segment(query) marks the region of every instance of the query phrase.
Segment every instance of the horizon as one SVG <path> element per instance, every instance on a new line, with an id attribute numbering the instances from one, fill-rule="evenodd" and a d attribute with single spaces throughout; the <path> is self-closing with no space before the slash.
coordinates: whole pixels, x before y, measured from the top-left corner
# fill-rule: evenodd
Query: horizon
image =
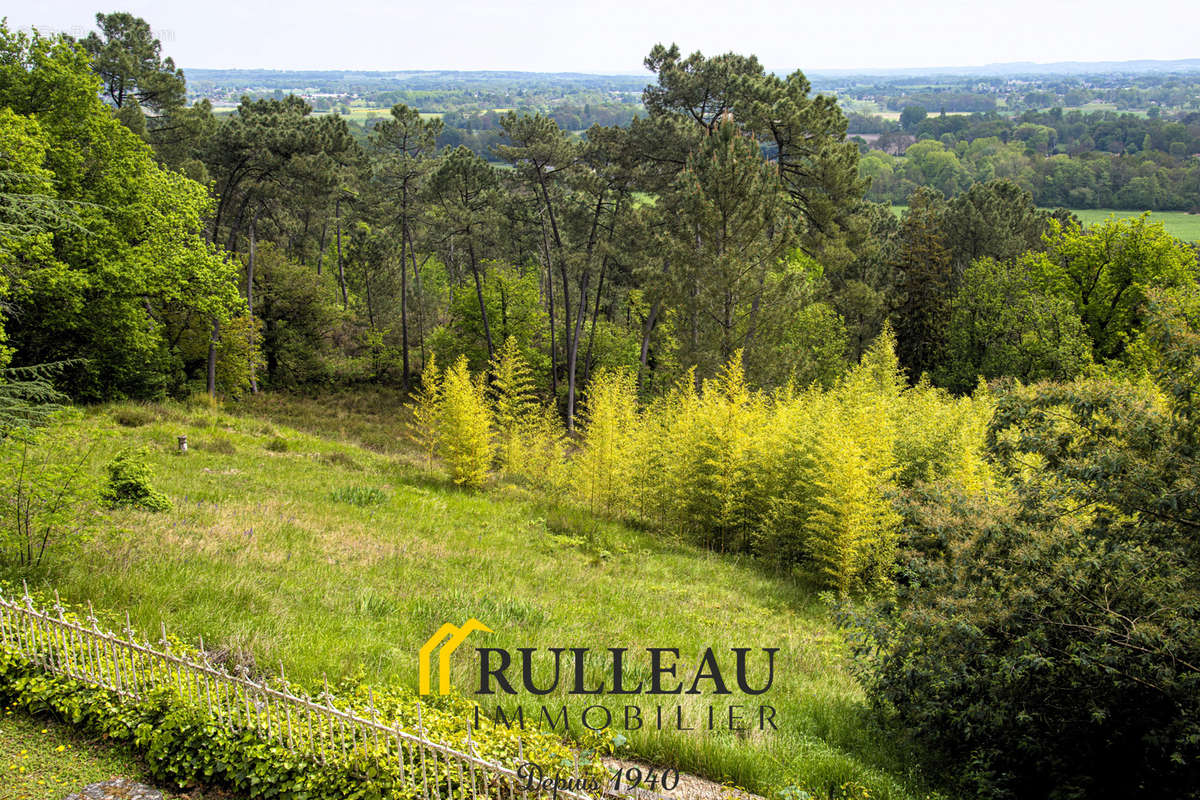
<path id="1" fill-rule="evenodd" d="M 850 8 L 778 8 L 762 0 L 753 0 L 735 15 L 710 0 L 682 14 L 667 0 L 612 4 L 602 15 L 578 0 L 534 0 L 515 15 L 509 8 L 467 0 L 436 8 L 390 7 L 367 0 L 345 0 L 332 17 L 326 6 L 303 0 L 286 15 L 252 3 L 215 0 L 201 7 L 188 4 L 157 5 L 141 0 L 109 9 L 84 0 L 60 0 L 7 13 L 9 27 L 87 35 L 98 11 L 126 10 L 149 21 L 162 42 L 164 53 L 183 69 L 371 72 L 426 71 L 570 73 L 619 76 L 642 74 L 642 58 L 656 42 L 676 42 L 684 52 L 754 54 L 773 71 L 802 70 L 806 73 L 877 74 L 894 71 L 946 74 L 1022 64 L 1031 65 L 1200 60 L 1189 26 L 1162 24 L 1176 17 L 1173 3 L 1151 2 L 1116 29 L 1107 20 L 1124 9 L 1114 0 L 1047 5 L 1029 0 L 963 14 L 959 5 L 945 0 L 930 0 L 901 8 L 873 0 Z M 563 36 L 563 31 L 584 31 L 587 36 Z"/>
<path id="2" fill-rule="evenodd" d="M 1137 71 L 1200 71 L 1200 56 L 1193 58 L 1167 59 L 1142 59 L 1086 61 L 1010 62 L 922 67 L 901 66 L 873 69 L 862 68 L 808 69 L 801 67 L 764 67 L 767 71 L 782 75 L 798 69 L 810 75 L 863 76 L 875 76 L 912 73 L 952 76 L 976 73 L 998 74 L 1020 74 L 1012 70 L 1023 67 L 1032 67 L 1044 72 L 1056 67 L 1070 68 L 1074 71 L 1089 67 L 1136 65 L 1163 65 L 1162 69 L 1147 68 Z M 434 73 L 550 75 L 631 78 L 649 74 L 645 69 L 634 71 L 535 70 L 517 69 L 460 69 L 439 67 L 380 69 L 277 67 L 191 67 L 193 72 L 254 72 L 309 73 L 388 74 L 415 74 Z M 1187 65 L 1179 70 L 1170 69 L 1169 65 Z"/>

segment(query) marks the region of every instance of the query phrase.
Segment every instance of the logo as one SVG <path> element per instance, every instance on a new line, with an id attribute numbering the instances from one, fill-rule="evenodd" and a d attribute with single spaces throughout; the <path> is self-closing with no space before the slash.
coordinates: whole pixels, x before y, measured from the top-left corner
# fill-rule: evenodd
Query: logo
<path id="1" fill-rule="evenodd" d="M 438 661 L 439 677 L 438 693 L 444 695 L 450 693 L 450 655 L 458 648 L 471 632 L 479 630 L 489 633 L 493 631 L 475 618 L 470 618 L 461 627 L 448 623 L 442 625 L 419 650 L 419 693 L 425 695 L 431 692 L 430 682 L 431 660 L 433 651 L 442 643 Z M 442 644 L 443 639 L 447 640 Z"/>

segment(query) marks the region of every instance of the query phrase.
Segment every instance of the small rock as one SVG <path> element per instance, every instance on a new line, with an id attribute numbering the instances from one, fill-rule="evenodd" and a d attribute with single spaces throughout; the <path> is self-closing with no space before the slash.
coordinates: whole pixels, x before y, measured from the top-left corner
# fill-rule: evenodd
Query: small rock
<path id="1" fill-rule="evenodd" d="M 79 792 L 68 795 L 64 800 L 163 800 L 163 792 L 122 777 L 86 786 Z"/>

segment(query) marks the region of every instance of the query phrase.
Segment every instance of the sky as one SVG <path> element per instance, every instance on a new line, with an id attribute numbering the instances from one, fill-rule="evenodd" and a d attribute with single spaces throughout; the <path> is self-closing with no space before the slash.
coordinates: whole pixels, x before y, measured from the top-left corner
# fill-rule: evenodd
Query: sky
<path id="1" fill-rule="evenodd" d="M 392 2 L 377 0 L 294 0 L 288 4 L 246 0 L 131 0 L 113 7 L 97 6 L 96 0 L 45 0 L 7 11 L 8 27 L 84 33 L 94 27 L 94 12 L 122 10 L 146 18 L 163 42 L 163 52 L 184 68 L 355 69 L 368 70 L 473 69 L 634 74 L 642 72 L 642 60 L 655 42 L 678 43 L 683 52 L 754 54 L 770 70 L 868 69 L 982 65 L 1000 63 L 1200 58 L 1196 27 L 1200 14 L 1189 0 L 1128 2 L 1124 0 L 1006 0 L 1002 3 L 965 0 L 823 0 L 609 0 L 603 3 L 580 0 L 432 0 Z"/>

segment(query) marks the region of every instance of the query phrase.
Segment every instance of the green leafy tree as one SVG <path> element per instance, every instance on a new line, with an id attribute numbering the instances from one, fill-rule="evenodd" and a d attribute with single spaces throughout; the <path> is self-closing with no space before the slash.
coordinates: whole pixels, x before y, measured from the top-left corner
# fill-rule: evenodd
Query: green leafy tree
<path id="1" fill-rule="evenodd" d="M 833 97 L 822 95 L 810 97 L 811 84 L 799 70 L 783 78 L 766 72 L 756 58 L 731 53 L 707 58 L 698 52 L 683 58 L 678 47 L 658 44 L 645 59 L 646 68 L 658 76 L 658 85 L 647 87 L 642 100 L 652 117 L 680 117 L 709 134 L 728 121 L 773 151 L 783 187 L 787 193 L 802 247 L 811 255 L 839 245 L 844 238 L 847 217 L 865 192 L 866 182 L 858 177 L 858 147 L 845 139 L 846 121 Z M 673 163 L 677 169 L 683 167 L 686 154 L 694 148 L 686 135 L 666 136 L 664 149 L 649 155 L 660 163 Z"/>
<path id="2" fill-rule="evenodd" d="M 997 179 L 972 185 L 968 190 L 948 201 L 940 222 L 944 243 L 951 255 L 955 287 L 970 264 L 981 258 L 989 258 L 999 261 L 1012 261 L 1026 252 L 1040 250 L 1043 245 L 1043 237 L 1048 231 L 1048 214 L 1037 208 L 1030 193 L 1011 180 Z"/>
<path id="3" fill-rule="evenodd" d="M 460 146 L 446 154 L 430 177 L 427 190 L 439 213 L 443 234 L 453 251 L 464 252 L 467 270 L 472 277 L 487 359 L 491 359 L 495 351 L 492 327 L 484 294 L 484 266 L 481 255 L 482 241 L 493 225 L 499 185 L 495 171 L 487 162 L 464 147 Z"/>
<path id="4" fill-rule="evenodd" d="M 102 80 L 105 95 L 118 110 L 128 105 L 144 107 L 158 114 L 183 106 L 185 99 L 185 82 L 182 70 L 175 67 L 172 58 L 162 58 L 160 43 L 145 20 L 128 13 L 120 12 L 110 14 L 98 13 L 95 19 L 101 33 L 92 32 L 81 41 L 92 60 L 93 67 Z"/>
<path id="5" fill-rule="evenodd" d="M 701 375 L 711 375 L 739 349 L 754 350 L 773 333 L 760 331 L 767 310 L 790 299 L 789 283 L 797 278 L 784 260 L 792 241 L 785 192 L 776 167 L 763 160 L 757 141 L 741 133 L 732 123 L 724 122 L 707 137 L 675 181 L 671 193 L 660 202 L 668 230 L 669 268 L 667 275 L 672 301 L 684 326 L 682 359 L 699 365 Z"/>
<path id="6" fill-rule="evenodd" d="M 980 377 L 987 379 L 1014 377 L 1026 382 L 1049 380 L 1071 380 L 1083 372 L 1092 362 L 1092 344 L 1077 310 L 1067 299 L 1047 294 L 1039 289 L 1024 260 L 997 261 L 986 258 L 975 261 L 968 269 L 950 305 L 946 347 L 943 362 L 935 372 L 938 383 L 960 392 L 970 391 Z"/>
<path id="7" fill-rule="evenodd" d="M 1025 268 L 1035 276 L 1043 292 L 1070 302 L 1082 320 L 1093 345 L 1093 360 L 1102 362 L 1122 356 L 1128 343 L 1136 337 L 1143 324 L 1143 313 L 1148 291 L 1154 288 L 1180 287 L 1195 281 L 1197 273 L 1197 255 L 1194 249 L 1167 234 L 1160 223 L 1153 223 L 1145 215 L 1131 220 L 1112 219 L 1086 229 L 1052 222 L 1044 253 L 1029 254 Z"/>
<path id="8" fill-rule="evenodd" d="M 39 168 L 54 175 L 54 202 L 73 211 L 70 224 L 45 229 L 21 248 L 9 270 L 10 309 L 21 324 L 8 326 L 16 365 L 75 360 L 64 374 L 80 397 L 93 399 L 116 394 L 147 396 L 182 390 L 188 375 L 176 345 L 186 329 L 204 319 L 230 320 L 238 308 L 230 261 L 202 235 L 211 204 L 204 186 L 156 165 L 147 146 L 110 116 L 102 102 L 84 50 L 63 40 L 15 34 L 0 26 L 0 103 L 16 117 L 34 118 L 45 146 Z M 26 228 L 39 226 L 36 210 L 23 214 Z"/>
<path id="9" fill-rule="evenodd" d="M 423 215 L 422 199 L 425 183 L 434 165 L 437 138 L 444 127 L 440 119 L 423 119 L 417 110 L 397 103 L 390 111 L 390 118 L 378 122 L 371 132 L 371 142 L 377 156 L 374 166 L 375 178 L 384 188 L 386 213 L 398 231 L 400 243 L 399 267 L 400 281 L 399 299 L 401 332 L 402 379 L 406 384 L 410 373 L 410 328 L 409 313 L 410 295 L 416 302 L 416 338 L 423 350 L 425 326 L 421 277 L 417 259 L 416 231 Z M 408 281 L 410 265 L 415 291 L 410 292 Z"/>

